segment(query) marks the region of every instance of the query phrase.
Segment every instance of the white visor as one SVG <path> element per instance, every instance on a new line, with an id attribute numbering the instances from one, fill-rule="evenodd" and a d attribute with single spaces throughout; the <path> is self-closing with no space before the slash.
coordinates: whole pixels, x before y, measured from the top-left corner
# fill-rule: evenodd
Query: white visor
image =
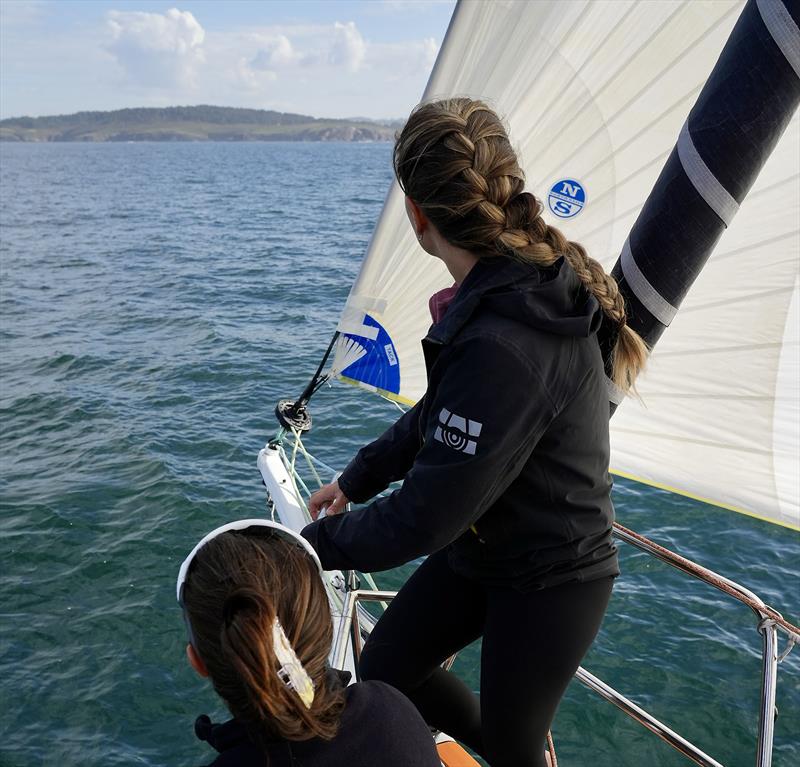
<path id="1" fill-rule="evenodd" d="M 309 542 L 293 530 L 279 523 L 264 519 L 259 518 L 255 519 L 247 519 L 230 522 L 215 529 L 203 537 L 196 545 L 180 566 L 177 582 L 177 601 L 183 607 L 182 592 L 190 565 L 201 548 L 211 540 L 228 531 L 243 530 L 253 527 L 270 528 L 301 546 L 313 560 L 320 574 L 323 575 L 323 569 L 317 554 Z"/>

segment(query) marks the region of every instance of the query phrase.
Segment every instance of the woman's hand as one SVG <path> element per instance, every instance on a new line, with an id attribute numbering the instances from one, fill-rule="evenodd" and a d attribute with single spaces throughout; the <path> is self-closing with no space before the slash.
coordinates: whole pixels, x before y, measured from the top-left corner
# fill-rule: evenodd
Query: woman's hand
<path id="1" fill-rule="evenodd" d="M 310 496 L 308 507 L 312 519 L 316 520 L 321 510 L 325 507 L 325 516 L 330 516 L 341 513 L 349 502 L 349 500 L 339 488 L 338 481 L 335 480 L 331 483 L 324 486 Z"/>

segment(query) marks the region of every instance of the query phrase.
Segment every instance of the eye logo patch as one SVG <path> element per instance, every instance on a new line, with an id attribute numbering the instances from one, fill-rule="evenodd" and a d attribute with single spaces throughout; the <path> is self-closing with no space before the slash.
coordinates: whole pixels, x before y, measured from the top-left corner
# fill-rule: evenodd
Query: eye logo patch
<path id="1" fill-rule="evenodd" d="M 457 451 L 472 455 L 476 453 L 477 441 L 482 429 L 482 423 L 465 418 L 442 408 L 439 415 L 439 421 L 434 434 L 434 439 Z"/>

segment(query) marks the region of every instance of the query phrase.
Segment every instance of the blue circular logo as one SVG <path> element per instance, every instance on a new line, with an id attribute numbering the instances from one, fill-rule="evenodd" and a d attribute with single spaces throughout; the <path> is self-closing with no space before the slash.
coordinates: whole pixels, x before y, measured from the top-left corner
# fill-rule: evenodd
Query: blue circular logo
<path id="1" fill-rule="evenodd" d="M 548 195 L 548 206 L 552 213 L 560 218 L 566 219 L 574 217 L 582 210 L 586 203 L 586 194 L 582 185 L 577 180 L 565 178 L 557 181 L 550 189 Z"/>

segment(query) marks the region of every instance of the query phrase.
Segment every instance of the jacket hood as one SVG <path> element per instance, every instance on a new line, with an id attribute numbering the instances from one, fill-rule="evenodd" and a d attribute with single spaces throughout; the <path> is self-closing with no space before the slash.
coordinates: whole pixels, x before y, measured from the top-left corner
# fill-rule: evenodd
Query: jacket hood
<path id="1" fill-rule="evenodd" d="M 566 336 L 587 337 L 596 332 L 602 322 L 602 311 L 596 298 L 587 291 L 563 255 L 550 267 L 542 268 L 507 258 L 482 258 L 468 273 L 443 319 L 432 327 L 427 337 L 444 344 L 453 338 L 479 307 L 484 307 L 495 313 L 544 331 Z"/>

